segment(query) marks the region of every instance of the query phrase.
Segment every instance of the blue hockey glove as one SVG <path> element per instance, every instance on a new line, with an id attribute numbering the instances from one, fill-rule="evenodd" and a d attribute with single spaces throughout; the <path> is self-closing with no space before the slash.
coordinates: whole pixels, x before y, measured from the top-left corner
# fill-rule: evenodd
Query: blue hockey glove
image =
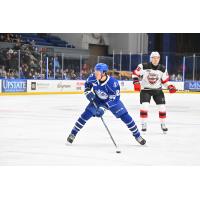
<path id="1" fill-rule="evenodd" d="M 98 109 L 97 107 L 96 113 L 96 117 L 102 117 L 104 113 L 104 111 L 100 106 Z"/>
<path id="2" fill-rule="evenodd" d="M 93 102 L 95 98 L 95 94 L 91 91 L 86 91 L 85 94 L 87 99 L 91 102 Z"/>

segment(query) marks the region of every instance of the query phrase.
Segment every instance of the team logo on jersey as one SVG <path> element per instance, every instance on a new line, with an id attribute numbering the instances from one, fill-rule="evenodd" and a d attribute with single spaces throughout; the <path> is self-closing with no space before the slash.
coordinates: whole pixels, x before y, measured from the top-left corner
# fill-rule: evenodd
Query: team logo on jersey
<path id="1" fill-rule="evenodd" d="M 107 93 L 103 92 L 105 91 L 100 90 L 96 90 L 95 92 L 98 97 L 103 100 L 107 99 L 108 97 Z"/>
<path id="2" fill-rule="evenodd" d="M 157 74 L 150 72 L 149 73 L 147 77 L 148 80 L 150 84 L 155 84 L 158 80 L 159 79 Z"/>

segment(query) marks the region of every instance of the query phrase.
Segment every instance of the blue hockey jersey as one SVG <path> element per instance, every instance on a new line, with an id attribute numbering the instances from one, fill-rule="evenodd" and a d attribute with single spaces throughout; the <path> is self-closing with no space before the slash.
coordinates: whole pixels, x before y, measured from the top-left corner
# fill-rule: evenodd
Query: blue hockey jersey
<path id="1" fill-rule="evenodd" d="M 91 74 L 88 78 L 85 83 L 85 92 L 86 92 L 93 89 L 93 93 L 94 92 L 97 99 L 98 100 L 103 104 L 105 104 L 110 108 L 116 105 L 118 102 L 120 98 L 120 87 L 118 82 L 115 78 L 108 76 L 107 75 L 107 79 L 105 82 L 101 83 L 97 80 L 94 74 Z"/>

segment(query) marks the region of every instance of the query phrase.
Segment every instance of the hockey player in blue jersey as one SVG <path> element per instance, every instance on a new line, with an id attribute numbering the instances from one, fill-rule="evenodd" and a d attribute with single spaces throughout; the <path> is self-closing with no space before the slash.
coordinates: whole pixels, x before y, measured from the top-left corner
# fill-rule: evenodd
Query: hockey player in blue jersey
<path id="1" fill-rule="evenodd" d="M 90 102 L 83 113 L 81 115 L 76 122 L 70 134 L 67 139 L 68 143 L 73 143 L 74 140 L 77 134 L 91 117 L 102 117 L 104 113 L 104 109 L 110 110 L 116 118 L 120 118 L 126 125 L 131 132 L 134 137 L 135 137 L 136 141 L 142 145 L 144 145 L 146 142 L 141 136 L 139 131 L 134 121 L 123 104 L 120 100 L 120 87 L 118 81 L 112 77 L 107 75 L 108 67 L 105 63 L 98 63 L 95 67 L 95 73 L 89 76 L 85 83 L 85 88 L 84 93 L 86 97 Z"/>

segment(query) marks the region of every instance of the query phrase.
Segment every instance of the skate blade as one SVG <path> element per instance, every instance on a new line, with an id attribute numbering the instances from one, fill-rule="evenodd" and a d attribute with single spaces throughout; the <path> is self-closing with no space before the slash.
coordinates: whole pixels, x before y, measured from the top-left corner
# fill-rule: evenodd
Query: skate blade
<path id="1" fill-rule="evenodd" d="M 65 141 L 65 145 L 68 146 L 72 146 L 72 143 L 71 143 L 67 141 L 66 143 Z"/>

